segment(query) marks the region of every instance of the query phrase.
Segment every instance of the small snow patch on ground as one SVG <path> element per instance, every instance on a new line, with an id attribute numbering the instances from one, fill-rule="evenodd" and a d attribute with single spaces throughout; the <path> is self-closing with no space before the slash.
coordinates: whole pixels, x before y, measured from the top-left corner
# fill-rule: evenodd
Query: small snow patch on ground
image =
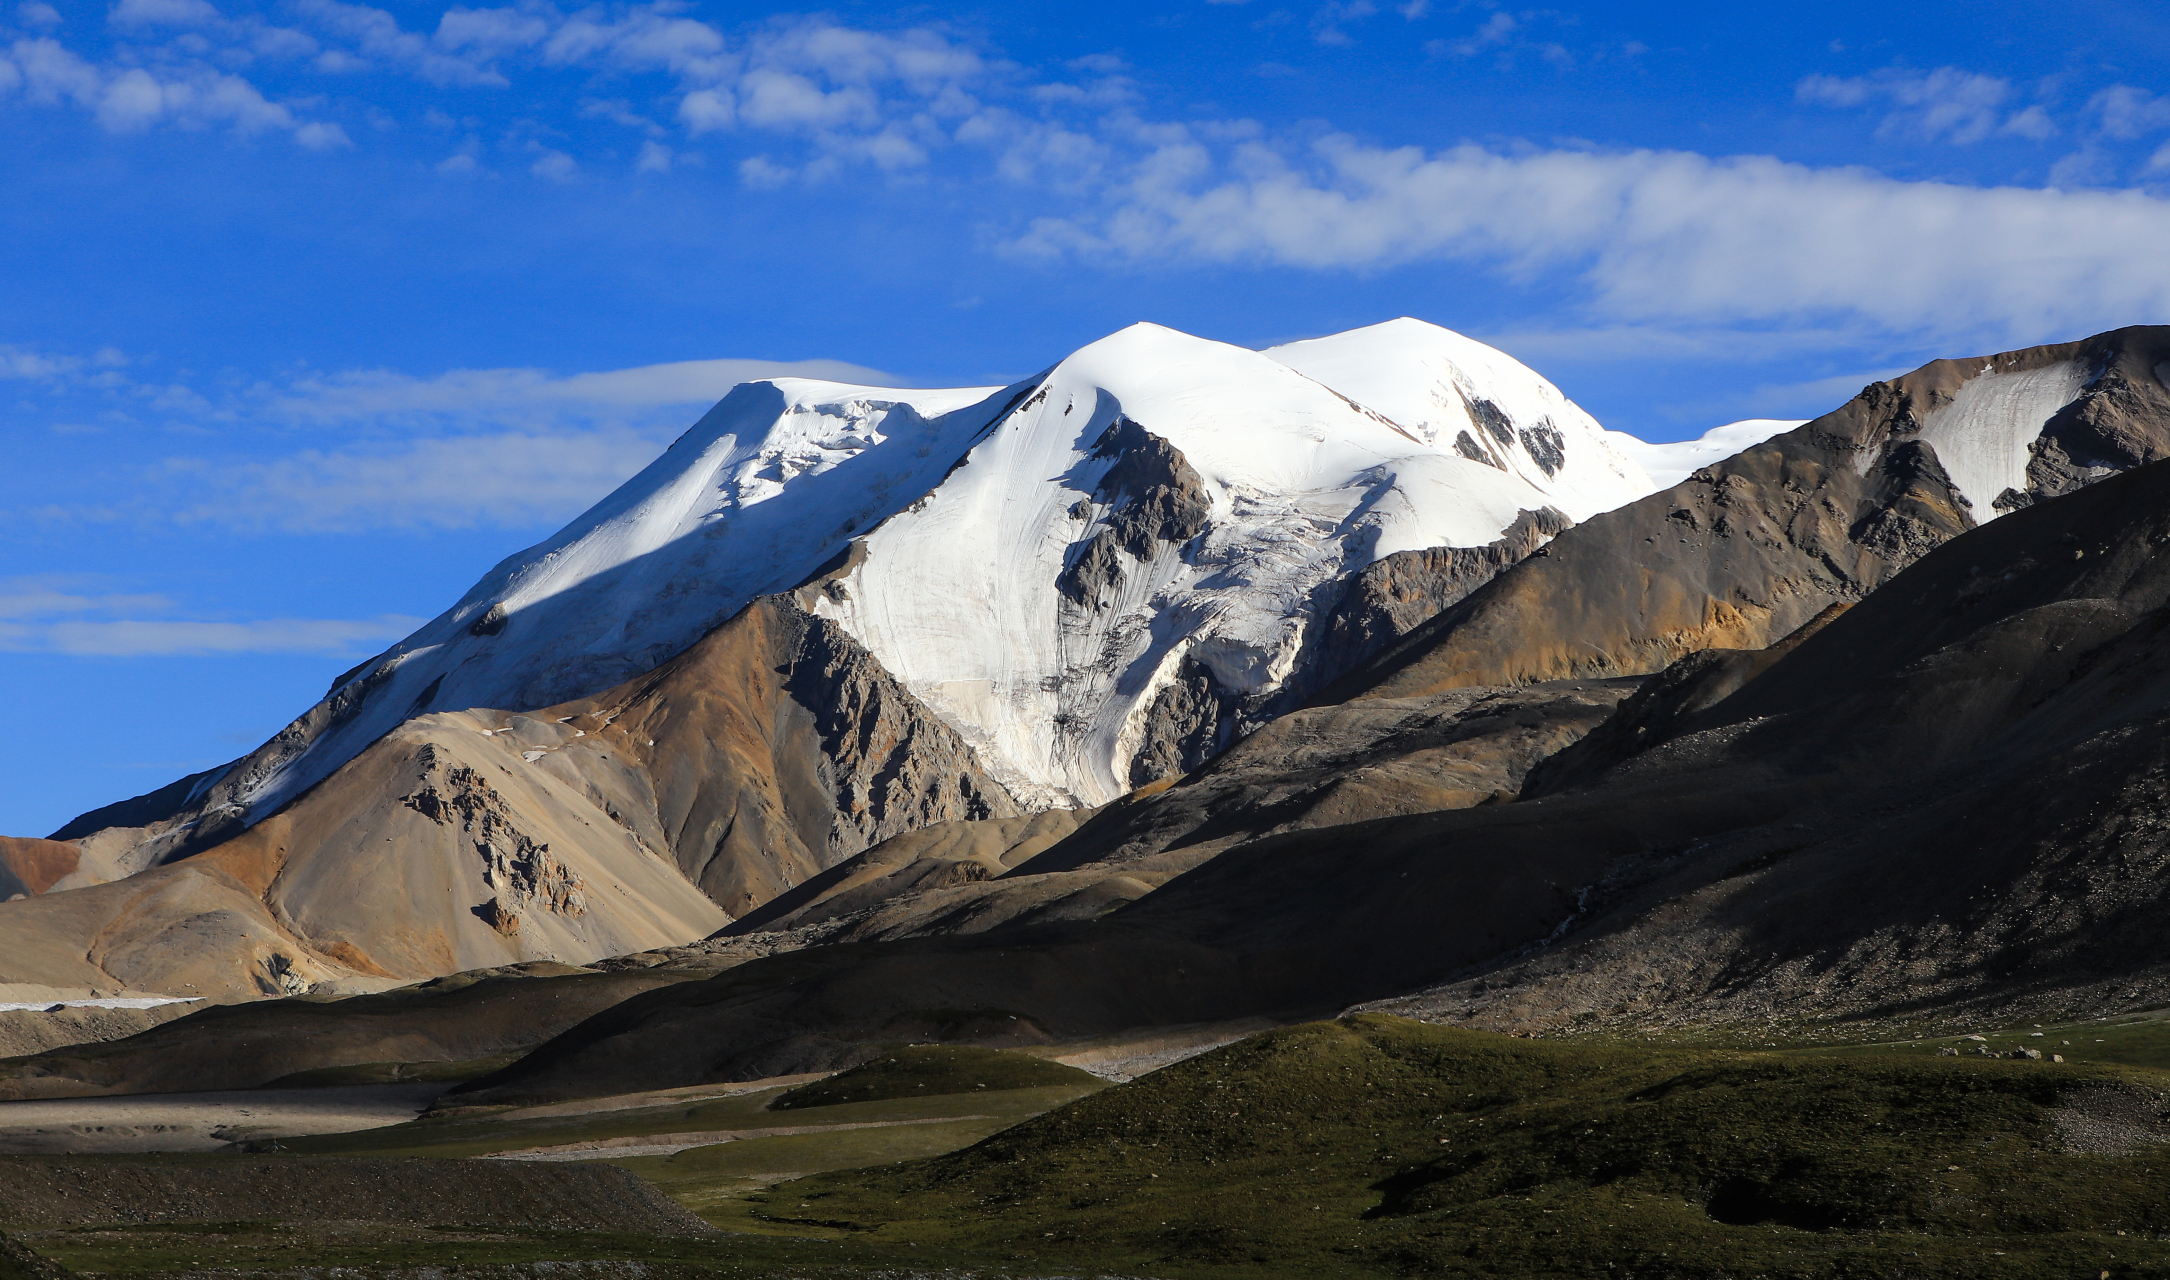
<path id="1" fill-rule="evenodd" d="M 147 1009 L 175 1003 L 197 1002 L 200 998 L 195 997 L 102 997 L 98 998 L 72 998 L 55 1001 L 17 1002 L 0 1002 L 0 1012 L 33 1010 L 50 1011 L 65 1007 L 83 1008 L 132 1009 Z"/>

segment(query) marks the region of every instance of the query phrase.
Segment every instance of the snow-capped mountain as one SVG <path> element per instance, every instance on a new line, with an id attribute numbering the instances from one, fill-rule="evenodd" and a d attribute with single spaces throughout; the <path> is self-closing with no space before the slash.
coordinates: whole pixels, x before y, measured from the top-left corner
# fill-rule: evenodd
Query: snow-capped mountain
<path id="1" fill-rule="evenodd" d="M 1592 421 L 1533 372 L 1452 332 L 1407 320 L 1259 353 L 1141 323 L 1082 349 L 1048 372 L 929 497 L 864 538 L 864 555 L 818 603 L 980 750 L 981 759 L 1022 799 L 1042 805 L 1101 804 L 1140 783 L 1129 768 L 1149 729 L 1151 707 L 1191 661 L 1222 695 L 1257 700 L 1298 674 L 1306 648 L 1344 576 L 1395 550 L 1490 543 L 1524 510 L 1553 506 L 1578 519 L 1640 496 L 1651 484 Z M 1413 424 L 1377 407 L 1367 394 L 1394 406 Z"/>
<path id="2" fill-rule="evenodd" d="M 651 464 L 553 537 L 498 564 L 455 605 L 382 655 L 342 676 L 324 702 L 258 751 L 198 787 L 251 822 L 318 782 L 399 723 L 424 712 L 465 708 L 534 709 L 607 688 L 682 651 L 755 598 L 791 588 L 838 551 L 935 487 L 1003 408 L 995 388 L 901 391 L 799 379 L 779 379 L 737 386 Z"/>
<path id="3" fill-rule="evenodd" d="M 790 589 L 837 561 L 817 610 L 842 626 L 980 751 L 989 770 L 1029 804 L 1097 804 L 1127 791 L 1146 711 L 1188 658 L 1236 699 L 1269 695 L 1299 670 L 1306 640 L 1343 576 L 1394 550 L 1489 543 L 1523 511 L 1551 506 L 1578 520 L 1648 492 L 1652 482 L 1607 433 L 1542 378 L 1506 356 L 1440 327 L 1405 319 L 1261 353 L 1141 323 L 1081 349 L 1042 376 L 1008 388 L 901 391 L 792 379 L 740 385 L 640 474 L 550 539 L 499 564 L 454 607 L 342 680 L 325 702 L 260 751 L 197 784 L 195 802 L 243 824 L 269 813 L 415 714 L 473 707 L 525 710 L 592 693 L 657 665 L 761 596 Z"/>
<path id="4" fill-rule="evenodd" d="M 1007 874 L 1078 816 L 1046 810 L 1096 805 L 1205 764 L 1235 737 L 1314 700 L 1342 727 L 1391 726 L 1456 690 L 1655 672 L 1691 652 L 1760 649 L 1830 613 L 1981 522 L 2170 454 L 2157 330 L 1923 367 L 1789 433 L 1769 419 L 1727 425 L 1696 441 L 1654 446 L 1602 429 L 1529 369 L 1457 334 L 1408 320 L 1257 352 L 1137 324 L 1011 387 L 906 392 L 791 379 L 739 386 L 640 475 L 553 537 L 497 566 L 453 608 L 353 673 L 276 738 L 234 765 L 83 816 L 49 840 L 0 848 L 0 872 L 35 862 L 36 895 L 2 905 L 16 981 L 266 994 L 678 944 L 803 892 L 900 835 L 1013 851 L 915 862 L 896 874 L 940 897 L 936 932 L 1019 918 L 1086 919 L 1184 869 L 1131 866 L 1103 885 L 1066 852 L 997 910 L 962 886 Z M 1501 786 L 1440 790 L 1434 765 L 1407 763 L 1332 792 L 1348 816 L 1467 803 Z"/>

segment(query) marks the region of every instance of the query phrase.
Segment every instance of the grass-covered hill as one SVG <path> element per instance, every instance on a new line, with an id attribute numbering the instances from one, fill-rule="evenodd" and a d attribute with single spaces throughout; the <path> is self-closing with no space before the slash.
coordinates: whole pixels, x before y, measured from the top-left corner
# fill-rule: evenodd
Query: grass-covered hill
<path id="1" fill-rule="evenodd" d="M 1056 1062 L 979 1045 L 899 1045 L 860 1065 L 785 1092 L 769 1103 L 770 1110 L 789 1110 L 985 1091 L 1058 1088 L 1096 1089 L 1101 1083 L 1087 1072 Z"/>
<path id="2" fill-rule="evenodd" d="M 761 1213 L 780 1227 L 824 1228 L 987 1258 L 1071 1263 L 1132 1274 L 1803 1277 L 2170 1276 L 2170 1150 L 2162 1073 L 2126 1067 L 1897 1053 L 1818 1056 L 1510 1038 L 1370 1015 L 1265 1034 L 1082 1100 L 956 1153 L 914 1163 L 817 1176 L 768 1191 Z"/>

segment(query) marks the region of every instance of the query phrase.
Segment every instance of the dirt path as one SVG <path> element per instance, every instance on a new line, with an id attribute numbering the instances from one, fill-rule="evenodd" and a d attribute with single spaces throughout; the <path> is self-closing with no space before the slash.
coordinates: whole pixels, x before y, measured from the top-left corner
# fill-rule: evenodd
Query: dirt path
<path id="1" fill-rule="evenodd" d="M 230 1141 L 344 1132 L 401 1123 L 418 1115 L 447 1085 L 415 1084 L 102 1097 L 96 1098 L 0 1102 L 0 1155 L 78 1154 L 217 1150 Z"/>

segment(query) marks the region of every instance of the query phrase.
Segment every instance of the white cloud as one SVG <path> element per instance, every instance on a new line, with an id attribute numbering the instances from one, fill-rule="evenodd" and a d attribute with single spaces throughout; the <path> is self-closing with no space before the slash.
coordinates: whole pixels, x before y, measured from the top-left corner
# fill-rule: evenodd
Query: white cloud
<path id="1" fill-rule="evenodd" d="M 644 142 L 635 164 L 635 171 L 640 173 L 653 172 L 669 172 L 674 152 L 669 148 L 651 139 Z"/>
<path id="2" fill-rule="evenodd" d="M 668 131 L 654 121 L 632 110 L 631 104 L 621 99 L 591 100 L 582 103 L 581 112 L 582 117 L 607 119 L 626 127 L 636 129 L 657 137 L 665 136 Z"/>
<path id="3" fill-rule="evenodd" d="M 574 181 L 579 175 L 579 165 L 569 154 L 553 149 L 544 149 L 530 167 L 530 173 L 554 182 L 567 183 Z"/>
<path id="4" fill-rule="evenodd" d="M 344 54 L 326 66 L 355 70 L 366 69 L 371 59 L 409 70 L 427 82 L 442 85 L 483 85 L 504 87 L 510 84 L 501 73 L 467 58 L 444 52 L 418 33 L 403 30 L 390 12 L 365 5 L 343 3 L 339 0 L 287 0 L 291 9 L 323 30 L 354 42 L 356 56 Z"/>
<path id="5" fill-rule="evenodd" d="M 1898 181 L 1861 169 L 1819 169 L 1763 157 L 1713 159 L 1691 153 L 1550 151 L 1507 155 L 1467 144 L 1438 154 L 1370 147 L 1331 136 L 1293 160 L 1257 143 L 1243 144 L 1217 169 L 1194 139 L 1167 143 L 1098 219 L 1042 219 L 1016 246 L 1025 253 L 1103 253 L 1135 258 L 1182 256 L 1348 270 L 1428 258 L 1475 260 L 1519 273 L 1564 269 L 1579 275 L 1599 313 L 1622 317 L 1794 322 L 1822 315 L 1899 330 L 1995 329 L 2025 336 L 2170 318 L 2170 263 L 2157 250 L 2170 236 L 2170 202 L 2136 192 L 2077 192 Z"/>
<path id="6" fill-rule="evenodd" d="M 771 190 L 779 188 L 790 182 L 795 175 L 790 168 L 778 165 L 764 155 L 757 155 L 743 160 L 738 167 L 741 182 L 747 187 L 757 190 Z"/>
<path id="7" fill-rule="evenodd" d="M 0 56 L 0 90 L 19 83 L 31 103 L 42 105 L 72 105 L 89 111 L 102 128 L 116 134 L 139 133 L 165 123 L 185 128 L 224 126 L 243 136 L 273 130 L 291 132 L 303 146 L 320 149 L 345 143 L 345 134 L 335 125 L 300 121 L 287 106 L 268 101 L 254 85 L 240 77 L 199 63 L 157 68 L 99 65 L 88 62 L 49 38 L 18 40 Z"/>
<path id="8" fill-rule="evenodd" d="M 300 125 L 294 132 L 295 141 L 303 147 L 313 150 L 332 150 L 352 147 L 351 141 L 339 125 L 323 122 L 311 122 Z"/>
<path id="9" fill-rule="evenodd" d="M 141 594 L 117 594 L 87 595 L 66 589 L 75 584 L 64 579 L 30 577 L 0 580 L 0 620 L 11 621 L 56 615 L 125 611 L 161 611 L 171 609 L 173 602 L 165 596 Z"/>
<path id="10" fill-rule="evenodd" d="M 0 344 L 0 379 L 40 380 L 54 378 L 72 373 L 83 367 L 84 361 L 70 357 L 55 357 L 17 346 Z"/>
<path id="11" fill-rule="evenodd" d="M 420 440 L 384 450 L 308 451 L 266 463 L 212 465 L 176 459 L 170 473 L 212 496 L 176 514 L 179 522 L 239 529 L 314 533 L 385 529 L 456 529 L 482 527 L 530 527 L 562 522 L 597 501 L 657 455 L 659 440 L 627 429 L 555 434 L 510 433 Z"/>
<path id="12" fill-rule="evenodd" d="M 49 652 L 80 656 L 126 657 L 188 655 L 295 653 L 357 655 L 371 652 L 414 631 L 425 619 L 398 615 L 384 615 L 373 619 L 349 620 L 279 618 L 236 622 L 160 620 L 60 621 L 32 623 L 0 623 L 0 650 L 19 652 Z"/>
<path id="13" fill-rule="evenodd" d="M 425 379 L 390 371 L 359 371 L 300 380 L 286 387 L 261 393 L 261 412 L 275 421 L 320 427 L 364 423 L 468 427 L 517 426 L 530 430 L 557 431 L 570 422 L 590 422 L 628 411 L 676 410 L 713 403 L 738 383 L 781 377 L 802 377 L 874 386 L 902 386 L 892 375 L 840 361 L 816 360 L 790 362 L 713 358 L 559 377 L 533 368 L 456 370 Z"/>
<path id="14" fill-rule="evenodd" d="M 0 651 L 57 653 L 90 656 L 143 656 L 188 654 L 293 653 L 351 654 L 371 651 L 414 630 L 424 619 L 395 615 L 360 620 L 280 618 L 239 621 L 176 618 L 177 602 L 158 594 L 86 593 L 78 582 L 57 578 L 0 579 Z"/>
<path id="15" fill-rule="evenodd" d="M 677 115 L 690 134 L 697 136 L 703 133 L 730 129 L 736 122 L 735 99 L 727 92 L 710 89 L 690 92 L 680 102 Z"/>
<path id="16" fill-rule="evenodd" d="M 826 92 L 806 76 L 771 68 L 758 68 L 740 83 L 741 104 L 738 113 L 749 123 L 770 128 L 867 126 L 878 122 L 880 113 L 872 93 L 862 85 L 847 85 Z"/>
<path id="17" fill-rule="evenodd" d="M 63 24 L 63 17 L 53 6 L 40 0 L 27 0 L 18 7 L 18 19 L 23 26 L 29 28 L 57 27 Z"/>
<path id="18" fill-rule="evenodd" d="M 2113 138 L 2134 139 L 2170 126 L 2170 99 L 2164 99 L 2132 86 L 2117 84 L 2100 91 L 2090 101 L 2089 106 L 2099 114 L 2103 132 Z"/>
<path id="19" fill-rule="evenodd" d="M 173 27 L 192 27 L 213 26 L 223 22 L 223 15 L 206 0 L 120 0 L 109 13 L 108 22 L 118 27 L 168 26 Z"/>
<path id="20" fill-rule="evenodd" d="M 2060 131 L 2042 106 L 2034 105 L 2011 115 L 2000 128 L 2000 133 L 2042 141 L 2058 135 Z"/>
<path id="21" fill-rule="evenodd" d="M 1799 82 L 1795 93 L 1799 101 L 1841 107 L 1857 107 L 1875 101 L 1888 101 L 1897 108 L 1885 117 L 1881 130 L 1962 144 L 1974 143 L 2001 131 L 2032 138 L 2048 137 L 2056 130 L 2038 106 L 2006 117 L 2001 109 L 2012 88 L 2005 80 L 1946 67 L 1922 74 L 1892 67 L 1867 77 L 1847 78 L 1813 75 Z"/>
<path id="22" fill-rule="evenodd" d="M 1461 57 L 1472 57 L 1488 49 L 1504 45 L 1511 39 L 1519 24 L 1513 16 L 1504 12 L 1494 12 L 1467 37 L 1451 41 L 1435 41 L 1427 44 L 1427 50 L 1436 54 L 1443 53 Z"/>
<path id="23" fill-rule="evenodd" d="M 1343 24 L 1375 15 L 1379 11 L 1373 0 L 1334 0 L 1314 12 L 1311 22 L 1314 40 L 1324 45 L 1343 46 L 1353 43 L 1352 39 L 1343 28 Z"/>
<path id="24" fill-rule="evenodd" d="M 552 29 L 551 20 L 540 13 L 509 8 L 487 9 L 453 8 L 441 16 L 433 43 L 446 50 L 471 50 L 486 59 L 500 57 L 514 51 L 538 45 L 548 37 Z"/>
<path id="25" fill-rule="evenodd" d="M 1479 332 L 1470 335 L 1537 368 L 1568 363 L 1658 365 L 1668 363 L 1764 364 L 1826 354 L 1859 344 L 1860 332 L 1797 325 L 1768 331 L 1710 325 L 1618 324 Z"/>

